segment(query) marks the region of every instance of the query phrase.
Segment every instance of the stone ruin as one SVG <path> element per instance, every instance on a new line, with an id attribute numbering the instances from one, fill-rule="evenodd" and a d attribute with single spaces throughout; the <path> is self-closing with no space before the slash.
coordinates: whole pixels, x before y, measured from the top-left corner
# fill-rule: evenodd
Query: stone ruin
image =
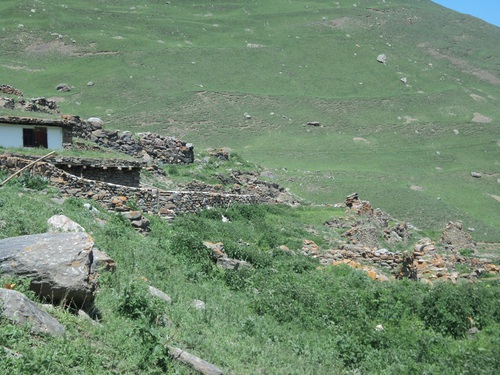
<path id="1" fill-rule="evenodd" d="M 404 222 L 397 222 L 388 215 L 378 209 L 374 209 L 369 202 L 360 200 L 358 194 L 354 193 L 348 196 L 345 201 L 346 213 L 346 218 L 335 218 L 324 223 L 326 227 L 344 230 L 339 241 L 333 244 L 332 248 L 325 250 L 320 249 L 313 241 L 305 240 L 301 253 L 318 258 L 323 265 L 336 265 L 343 264 L 363 270 L 372 278 L 382 281 L 392 278 L 407 278 L 419 280 L 425 283 L 431 283 L 436 280 L 444 280 L 456 283 L 458 279 L 466 279 L 472 282 L 484 274 L 496 275 L 500 274 L 500 266 L 495 264 L 490 260 L 461 255 L 459 250 L 475 250 L 475 243 L 469 233 L 463 232 L 461 223 L 448 223 L 440 239 L 437 244 L 428 238 L 421 238 L 413 246 L 413 251 L 391 251 L 382 247 L 384 243 L 392 248 L 396 247 L 405 248 L 410 245 L 410 241 L 416 234 L 412 226 Z"/>
<path id="2" fill-rule="evenodd" d="M 72 116 L 76 124 L 73 129 L 73 136 L 91 141 L 98 146 L 108 148 L 126 154 L 150 164 L 156 164 L 160 165 L 169 164 L 188 164 L 194 162 L 194 148 L 193 144 L 184 142 L 173 137 L 168 137 L 153 133 L 148 132 L 133 134 L 127 131 L 109 130 L 104 130 L 102 120 L 95 117 L 83 122 L 80 118 Z"/>
<path id="3" fill-rule="evenodd" d="M 25 98 L 22 91 L 6 84 L 0 84 L 0 92 L 12 96 L 16 96 L 16 98 L 0 96 L 0 108 L 10 109 L 14 110 L 15 109 L 24 111 L 54 114 L 60 113 L 59 112 L 56 101 L 47 99 L 45 97 L 31 98 Z"/>

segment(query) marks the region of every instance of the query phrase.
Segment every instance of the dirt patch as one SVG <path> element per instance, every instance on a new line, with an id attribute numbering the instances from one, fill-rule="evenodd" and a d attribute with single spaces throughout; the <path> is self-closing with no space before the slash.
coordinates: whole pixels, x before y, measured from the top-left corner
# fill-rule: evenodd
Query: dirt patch
<path id="1" fill-rule="evenodd" d="M 430 55 L 437 58 L 443 59 L 448 61 L 459 68 L 462 72 L 473 75 L 480 79 L 488 82 L 495 85 L 500 85 L 500 78 L 488 71 L 483 69 L 477 68 L 469 64 L 467 61 L 450 56 L 443 53 L 436 49 L 431 47 L 428 43 L 421 43 L 416 46 L 421 48 L 425 48 L 425 52 Z"/>
<path id="2" fill-rule="evenodd" d="M 385 14 L 385 11 L 379 9 L 373 8 L 367 8 L 367 10 L 380 14 Z"/>
<path id="3" fill-rule="evenodd" d="M 363 138 L 360 137 L 357 137 L 353 138 L 353 140 L 354 142 L 359 143 L 369 144 L 371 143 L 367 140 Z"/>
<path id="4" fill-rule="evenodd" d="M 25 48 L 25 52 L 36 55 L 41 55 L 53 53 L 58 53 L 66 55 L 70 55 L 76 53 L 76 46 L 72 45 L 68 45 L 61 41 L 55 40 L 56 41 L 35 43 L 30 45 Z"/>
<path id="5" fill-rule="evenodd" d="M 336 28 L 341 29 L 347 27 L 359 26 L 361 23 L 349 17 L 342 17 L 331 20 L 329 20 L 325 17 L 324 16 L 322 21 L 321 21 L 308 24 L 308 26 L 324 26 L 332 28 Z"/>
<path id="6" fill-rule="evenodd" d="M 40 72 L 45 70 L 43 69 L 34 69 L 22 66 L 3 65 L 2 65 L 2 67 L 4 67 L 8 69 L 15 70 L 20 70 L 30 72 Z"/>
<path id="7" fill-rule="evenodd" d="M 423 187 L 415 185 L 411 185 L 410 188 L 411 190 L 418 191 L 423 191 L 424 189 Z"/>
<path id="8" fill-rule="evenodd" d="M 500 196 L 495 195 L 491 194 L 490 196 L 495 200 L 499 202 L 500 202 Z"/>
<path id="9" fill-rule="evenodd" d="M 492 119 L 486 116 L 476 112 L 473 117 L 472 120 L 472 122 L 481 123 L 488 123 L 492 121 Z"/>
<path id="10" fill-rule="evenodd" d="M 410 117 L 411 116 L 404 116 L 405 122 L 407 124 L 409 124 L 413 122 L 418 121 L 418 119 Z"/>
<path id="11" fill-rule="evenodd" d="M 475 94 L 470 94 L 469 96 L 474 100 L 477 102 L 482 102 L 486 100 L 481 96 L 476 94 Z"/>
<path id="12" fill-rule="evenodd" d="M 260 48 L 265 47 L 265 46 L 261 44 L 247 43 L 247 48 Z"/>
<path id="13" fill-rule="evenodd" d="M 74 54 L 80 57 L 90 56 L 99 55 L 115 55 L 121 53 L 118 51 L 95 51 L 97 52 L 92 52 L 78 53 Z"/>
<path id="14" fill-rule="evenodd" d="M 65 98 L 61 97 L 50 97 L 52 98 L 47 98 L 48 101 L 53 101 L 57 103 L 62 102 L 66 101 L 65 100 Z"/>

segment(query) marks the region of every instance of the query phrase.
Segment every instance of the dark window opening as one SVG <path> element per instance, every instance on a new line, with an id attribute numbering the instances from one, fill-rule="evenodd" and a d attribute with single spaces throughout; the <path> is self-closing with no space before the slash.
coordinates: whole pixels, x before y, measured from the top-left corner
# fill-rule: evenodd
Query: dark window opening
<path id="1" fill-rule="evenodd" d="M 47 128 L 23 128 L 23 147 L 39 147 L 48 148 L 47 135 Z"/>

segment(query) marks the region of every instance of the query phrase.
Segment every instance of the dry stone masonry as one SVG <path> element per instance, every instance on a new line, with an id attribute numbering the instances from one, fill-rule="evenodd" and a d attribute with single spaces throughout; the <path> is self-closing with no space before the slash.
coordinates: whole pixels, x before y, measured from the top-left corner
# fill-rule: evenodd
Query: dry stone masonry
<path id="1" fill-rule="evenodd" d="M 33 168 L 32 173 L 46 177 L 52 186 L 56 187 L 63 196 L 90 199 L 100 204 L 109 210 L 122 212 L 133 211 L 134 206 L 147 213 L 170 219 L 181 213 L 193 213 L 209 207 L 227 207 L 234 203 L 249 204 L 258 203 L 258 197 L 254 195 L 233 194 L 221 192 L 189 191 L 167 191 L 155 188 L 139 188 L 86 179 L 70 174 L 48 162 L 38 162 Z M 0 168 L 14 172 L 29 164 L 29 160 L 7 155 L 0 155 Z"/>
<path id="2" fill-rule="evenodd" d="M 133 134 L 127 131 L 121 132 L 117 130 L 104 130 L 103 123 L 99 118 L 92 118 L 86 121 L 77 121 L 73 129 L 74 136 L 91 141 L 100 146 L 105 147 L 121 152 L 149 163 L 164 164 L 186 164 L 194 162 L 194 147 L 191 143 L 187 143 L 172 137 L 167 137 L 157 134 L 148 132 Z"/>

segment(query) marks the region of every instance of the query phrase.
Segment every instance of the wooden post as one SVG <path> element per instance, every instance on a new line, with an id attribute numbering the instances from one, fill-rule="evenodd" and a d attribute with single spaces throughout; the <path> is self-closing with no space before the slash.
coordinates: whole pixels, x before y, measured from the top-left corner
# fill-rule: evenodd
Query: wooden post
<path id="1" fill-rule="evenodd" d="M 10 176 L 0 184 L 0 186 L 2 186 L 10 180 L 17 175 L 18 175 L 25 170 L 31 167 L 38 162 L 54 154 L 55 152 L 56 151 L 51 151 L 51 152 L 43 156 L 32 162 L 26 166 L 22 168 L 21 169 Z"/>

